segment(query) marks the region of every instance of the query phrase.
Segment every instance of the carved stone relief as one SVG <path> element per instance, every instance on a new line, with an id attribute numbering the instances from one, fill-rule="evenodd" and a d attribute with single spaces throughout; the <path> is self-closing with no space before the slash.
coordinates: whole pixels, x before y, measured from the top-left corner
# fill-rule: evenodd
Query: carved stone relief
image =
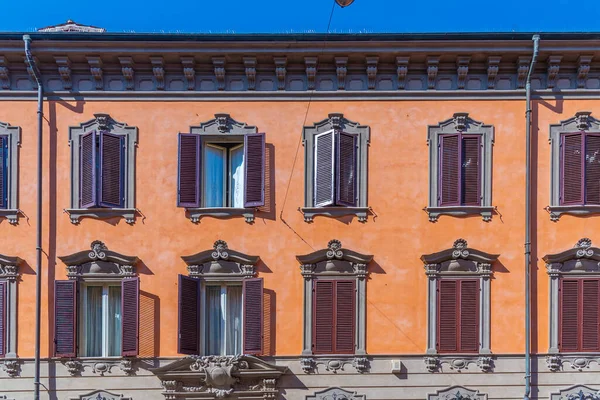
<path id="1" fill-rule="evenodd" d="M 595 389 L 582 385 L 576 385 L 571 387 L 567 388 L 556 393 L 551 394 L 550 400 L 600 400 L 600 390 Z"/>
<path id="2" fill-rule="evenodd" d="M 347 391 L 337 387 L 332 387 L 319 392 L 316 392 L 312 395 L 306 396 L 305 400 L 366 400 L 366 395 L 358 395 L 357 392 L 353 392 Z"/>
<path id="3" fill-rule="evenodd" d="M 70 397 L 69 400 L 132 400 L 132 397 L 125 397 L 121 394 L 116 394 L 103 390 L 97 390 L 86 394 L 75 397 Z"/>
<path id="4" fill-rule="evenodd" d="M 480 394 L 478 391 L 469 389 L 459 386 L 455 386 L 449 388 L 438 391 L 434 394 L 428 395 L 427 400 L 487 400 L 487 394 Z"/>

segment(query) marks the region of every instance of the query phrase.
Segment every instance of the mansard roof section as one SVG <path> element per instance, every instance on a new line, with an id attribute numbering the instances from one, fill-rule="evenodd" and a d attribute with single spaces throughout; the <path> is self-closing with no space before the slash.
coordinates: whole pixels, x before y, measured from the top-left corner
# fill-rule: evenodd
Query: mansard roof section
<path id="1" fill-rule="evenodd" d="M 559 253 L 546 255 L 542 258 L 547 264 L 562 263 L 572 260 L 576 260 L 584 258 L 597 261 L 600 261 L 600 248 L 594 247 L 592 245 L 592 241 L 588 238 L 582 238 L 576 243 L 574 247 Z"/>
<path id="2" fill-rule="evenodd" d="M 498 259 L 499 255 L 495 254 L 490 254 L 473 248 L 469 248 L 466 240 L 462 239 L 457 239 L 454 243 L 452 248 L 430 254 L 422 255 L 421 258 L 424 264 L 439 264 L 448 261 L 459 259 L 484 263 L 493 263 Z"/>
<path id="3" fill-rule="evenodd" d="M 304 265 L 313 264 L 325 261 L 334 260 L 348 261 L 352 263 L 367 264 L 372 261 L 374 255 L 365 255 L 348 249 L 342 248 L 342 244 L 339 240 L 333 239 L 328 244 L 327 248 L 305 255 L 300 255 L 296 257 L 300 264 Z"/>
<path id="4" fill-rule="evenodd" d="M 222 240 L 218 240 L 213 244 L 213 249 L 202 251 L 196 254 L 188 256 L 182 256 L 183 261 L 189 266 L 193 266 L 215 261 L 230 261 L 245 265 L 255 265 L 260 261 L 260 257 L 245 254 L 228 248 L 228 244 Z"/>
<path id="5" fill-rule="evenodd" d="M 109 250 L 103 242 L 96 240 L 91 243 L 91 250 L 86 250 L 77 252 L 70 255 L 59 257 L 59 259 L 68 266 L 77 266 L 96 261 L 107 261 L 115 263 L 118 265 L 125 265 L 134 266 L 140 259 L 136 256 L 128 256 Z"/>

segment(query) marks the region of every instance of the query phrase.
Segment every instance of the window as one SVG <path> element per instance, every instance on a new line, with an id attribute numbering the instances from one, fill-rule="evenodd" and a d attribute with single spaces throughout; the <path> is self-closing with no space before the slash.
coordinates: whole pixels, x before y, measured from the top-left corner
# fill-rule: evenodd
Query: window
<path id="1" fill-rule="evenodd" d="M 0 217 L 6 218 L 11 224 L 16 225 L 18 222 L 18 217 L 20 213 L 17 202 L 18 194 L 18 151 L 20 143 L 21 131 L 19 127 L 14 127 L 0 121 Z"/>
<path id="2" fill-rule="evenodd" d="M 135 216 L 135 204 L 134 200 L 135 188 L 134 182 L 135 170 L 135 148 L 137 141 L 137 129 L 115 121 L 109 116 L 105 114 L 95 114 L 96 118 L 77 127 L 70 127 L 70 133 L 72 160 L 72 189 L 71 208 L 67 210 L 73 223 L 78 223 L 82 217 L 102 218 L 119 217 L 125 218 L 127 223 L 133 223 Z"/>
<path id="3" fill-rule="evenodd" d="M 81 304 L 79 317 L 81 322 L 80 329 L 80 342 L 79 347 L 81 356 L 86 357 L 98 357 L 117 356 L 121 355 L 121 310 L 122 306 L 121 291 L 121 286 L 110 285 L 106 284 L 102 285 L 92 284 L 87 285 L 82 285 L 80 304 Z"/>
<path id="4" fill-rule="evenodd" d="M 478 352 L 479 346 L 479 281 L 470 279 L 439 279 L 438 284 L 438 339 L 437 348 L 439 353 L 457 352 L 462 353 Z"/>
<path id="5" fill-rule="evenodd" d="M 470 119 L 467 113 L 456 113 L 452 118 L 436 125 L 428 127 L 428 141 L 430 148 L 430 190 L 429 203 L 427 210 L 431 221 L 437 221 L 440 215 L 462 216 L 472 214 L 480 214 L 486 222 L 491 220 L 493 209 L 491 205 L 491 180 L 492 176 L 491 155 L 494 137 L 493 127 Z"/>
<path id="6" fill-rule="evenodd" d="M 17 320 L 17 296 L 18 268 L 24 262 L 19 258 L 0 255 L 0 358 L 16 358 Z"/>
<path id="7" fill-rule="evenodd" d="M 314 282 L 313 291 L 314 314 L 313 319 L 313 353 L 318 354 L 354 354 L 355 344 L 355 300 L 356 296 L 355 281 L 335 280 L 318 280 Z"/>
<path id="8" fill-rule="evenodd" d="M 182 258 L 188 265 L 190 276 L 179 275 L 179 307 L 178 352 L 182 354 L 209 355 L 263 354 L 263 278 L 255 278 L 254 266 L 260 259 L 255 256 L 248 256 L 229 249 L 225 241 L 216 241 L 213 249 Z"/>
<path id="9" fill-rule="evenodd" d="M 370 138 L 370 129 L 366 126 L 361 126 L 344 118 L 342 114 L 330 114 L 328 119 L 310 126 L 304 127 L 303 138 L 305 149 L 305 207 L 301 209 L 307 222 L 312 222 L 315 215 L 337 217 L 347 215 L 357 215 L 359 222 L 366 222 L 369 211 L 367 204 L 367 150 Z"/>

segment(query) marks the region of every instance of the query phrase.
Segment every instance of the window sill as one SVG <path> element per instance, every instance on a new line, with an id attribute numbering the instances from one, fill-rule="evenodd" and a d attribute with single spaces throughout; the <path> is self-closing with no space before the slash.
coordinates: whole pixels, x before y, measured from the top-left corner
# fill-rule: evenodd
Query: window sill
<path id="1" fill-rule="evenodd" d="M 551 353 L 546 356 L 546 361 L 548 369 L 552 372 L 556 372 L 561 370 L 566 367 L 569 363 L 571 368 L 580 372 L 585 371 L 590 371 L 598 372 L 598 353 L 592 352 L 563 352 L 561 353 Z"/>
<path id="2" fill-rule="evenodd" d="M 255 208 L 226 208 L 186 208 L 185 211 L 186 217 L 190 219 L 194 223 L 199 223 L 200 219 L 204 217 L 223 218 L 244 217 L 246 222 L 250 224 L 254 223 L 255 219 Z"/>
<path id="3" fill-rule="evenodd" d="M 105 219 L 117 217 L 125 219 L 126 223 L 132 225 L 135 221 L 135 217 L 137 213 L 137 209 L 133 208 L 91 208 L 89 209 L 66 209 L 65 211 L 68 213 L 73 224 L 79 224 L 81 219 L 85 217 L 99 219 Z"/>
<path id="4" fill-rule="evenodd" d="M 424 209 L 428 213 L 430 222 L 437 222 L 440 215 L 447 215 L 451 216 L 460 217 L 471 215 L 476 215 L 478 214 L 482 216 L 483 221 L 487 222 L 491 221 L 492 217 L 495 207 L 489 206 L 452 206 L 448 207 L 428 207 Z"/>
<path id="5" fill-rule="evenodd" d="M 0 209 L 0 218 L 6 218 L 11 225 L 17 225 L 18 223 L 18 218 L 20 214 L 21 216 L 21 211 L 17 209 Z"/>
<path id="6" fill-rule="evenodd" d="M 565 214 L 577 216 L 586 216 L 596 214 L 600 214 L 600 205 L 571 205 L 567 206 L 547 206 L 546 209 L 550 214 L 550 219 L 555 222 L 559 220 L 562 215 Z"/>
<path id="7" fill-rule="evenodd" d="M 441 370 L 442 365 L 448 365 L 449 368 L 454 371 L 460 372 L 464 370 L 469 370 L 470 365 L 474 365 L 482 372 L 490 372 L 494 369 L 493 356 L 489 353 L 479 352 L 481 353 L 458 353 L 454 354 L 450 353 L 437 354 L 433 354 L 425 356 L 424 361 L 426 369 L 431 373 L 437 372 Z"/>
<path id="8" fill-rule="evenodd" d="M 308 223 L 313 222 L 315 216 L 326 216 L 334 218 L 345 216 L 356 216 L 361 223 L 366 223 L 371 209 L 367 207 L 305 207 L 300 209 L 304 216 L 304 221 Z"/>

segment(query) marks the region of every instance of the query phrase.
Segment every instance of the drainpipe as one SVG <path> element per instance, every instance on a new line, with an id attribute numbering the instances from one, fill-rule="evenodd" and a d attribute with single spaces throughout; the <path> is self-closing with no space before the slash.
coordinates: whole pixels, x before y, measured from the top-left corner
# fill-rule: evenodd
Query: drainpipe
<path id="1" fill-rule="evenodd" d="M 540 39 L 539 35 L 534 35 L 532 39 L 533 41 L 533 54 L 526 81 L 526 157 L 526 182 L 525 227 L 525 300 L 526 304 L 525 309 L 525 389 L 524 400 L 529 400 L 531 392 L 531 361 L 530 357 L 531 325 L 530 301 L 531 291 L 530 287 L 531 257 L 531 157 L 531 76 L 537 59 Z"/>
<path id="2" fill-rule="evenodd" d="M 36 233 L 36 314 L 35 337 L 35 364 L 34 387 L 34 400 L 39 400 L 40 396 L 40 333 L 41 311 L 41 288 L 42 236 L 42 143 L 43 99 L 43 90 L 41 76 L 40 72 L 31 53 L 30 48 L 31 39 L 29 35 L 23 35 L 25 49 L 25 53 L 28 67 L 35 79 L 37 86 L 37 96 L 38 106 L 37 111 L 38 133 L 37 176 L 37 210 Z"/>

